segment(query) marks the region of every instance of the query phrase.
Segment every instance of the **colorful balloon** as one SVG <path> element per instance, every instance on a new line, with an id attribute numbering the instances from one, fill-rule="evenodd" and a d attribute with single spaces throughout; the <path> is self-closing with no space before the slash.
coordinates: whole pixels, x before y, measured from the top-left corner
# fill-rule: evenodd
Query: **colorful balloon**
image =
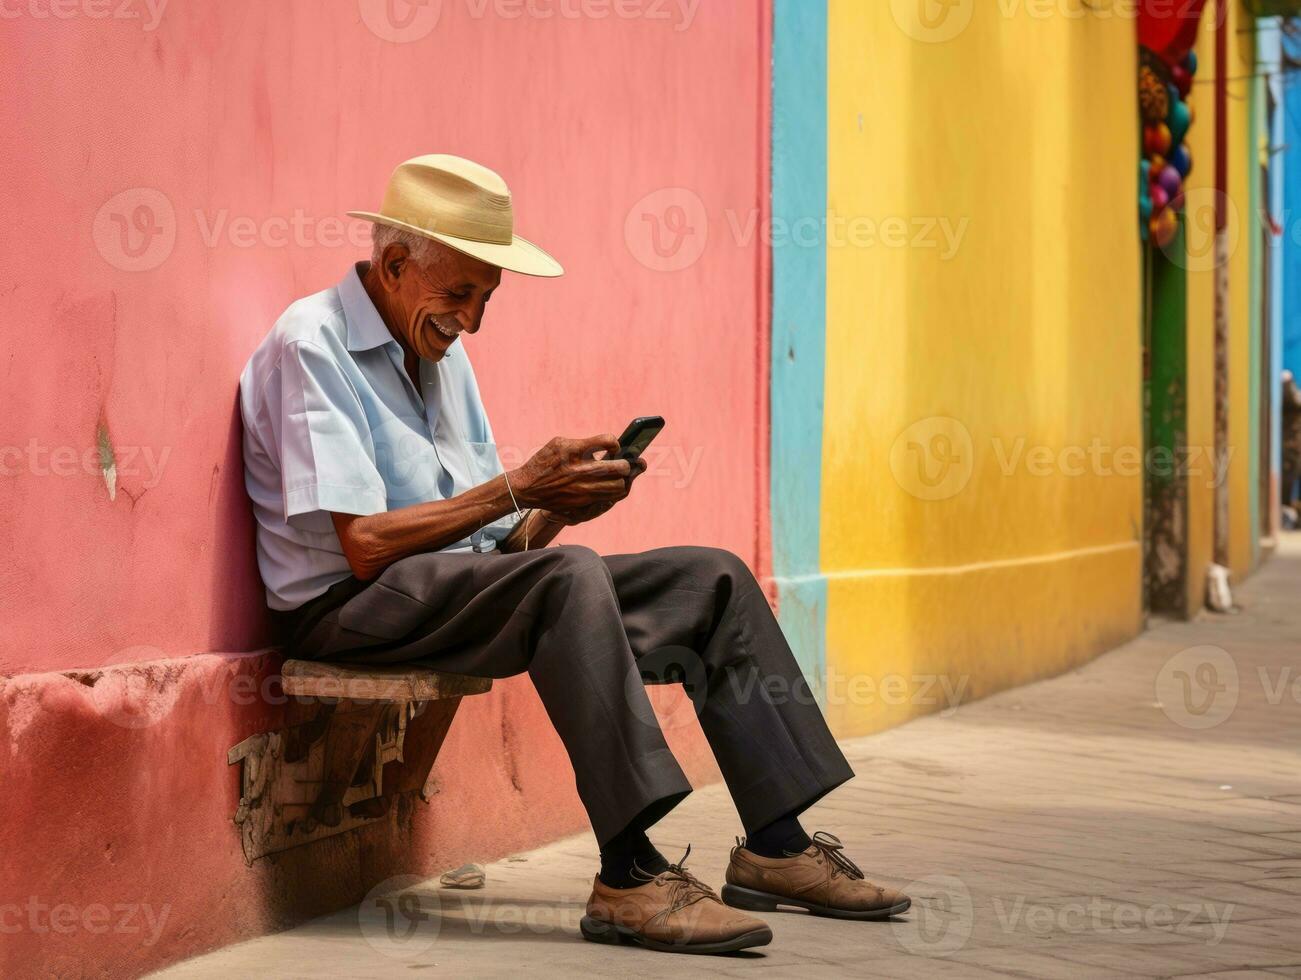
<path id="1" fill-rule="evenodd" d="M 1183 212 L 1185 204 L 1185 190 L 1181 187 L 1180 191 L 1169 201 L 1169 207 L 1176 212 Z"/>
<path id="2" fill-rule="evenodd" d="M 1184 60 L 1184 66 L 1190 76 L 1194 76 L 1198 68 L 1198 59 L 1195 51 L 1190 50 Z"/>
<path id="3" fill-rule="evenodd" d="M 1139 73 L 1139 102 L 1143 119 L 1149 123 L 1156 123 L 1165 119 L 1169 110 L 1169 97 L 1166 89 L 1154 71 L 1149 66 L 1142 66 Z"/>
<path id="4" fill-rule="evenodd" d="M 1171 103 L 1168 119 L 1168 124 L 1174 146 L 1182 143 L 1191 123 L 1191 117 L 1186 103 L 1180 101 Z"/>
<path id="5" fill-rule="evenodd" d="M 1177 65 L 1170 71 L 1176 88 L 1181 98 L 1187 96 L 1190 90 L 1192 81 L 1191 76 L 1182 65 Z"/>
<path id="6" fill-rule="evenodd" d="M 1182 177 L 1178 171 L 1172 166 L 1168 164 L 1158 174 L 1157 180 L 1159 184 L 1166 192 L 1171 197 L 1175 196 L 1180 190 L 1182 183 Z"/>
<path id="7" fill-rule="evenodd" d="M 1159 154 L 1163 155 L 1168 154 L 1172 144 L 1172 136 L 1169 128 L 1164 122 L 1159 124 L 1146 126 L 1144 130 L 1144 149 L 1148 156 Z"/>
<path id="8" fill-rule="evenodd" d="M 1169 158 L 1170 165 L 1174 167 L 1179 173 L 1184 179 L 1189 175 L 1192 166 L 1191 153 L 1187 143 L 1184 143 L 1174 149 Z"/>
<path id="9" fill-rule="evenodd" d="M 1152 210 L 1153 213 L 1158 213 L 1167 207 L 1170 201 L 1170 196 L 1164 187 L 1159 184 L 1153 184 L 1150 189 L 1150 195 Z"/>
<path id="10" fill-rule="evenodd" d="M 1172 241 L 1178 231 L 1178 221 L 1176 213 L 1171 208 L 1166 208 L 1153 216 L 1149 224 L 1152 238 L 1158 247 L 1163 248 Z"/>
<path id="11" fill-rule="evenodd" d="M 1166 159 L 1160 154 L 1153 154 L 1150 159 L 1150 173 L 1154 175 L 1159 175 L 1166 165 Z"/>

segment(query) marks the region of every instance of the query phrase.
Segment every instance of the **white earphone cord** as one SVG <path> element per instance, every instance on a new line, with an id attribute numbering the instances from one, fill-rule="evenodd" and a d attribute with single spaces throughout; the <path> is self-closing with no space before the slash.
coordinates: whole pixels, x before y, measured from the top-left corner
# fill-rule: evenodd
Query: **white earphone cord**
<path id="1" fill-rule="evenodd" d="M 529 542 L 528 524 L 527 519 L 519 507 L 514 494 L 511 485 L 508 474 L 503 469 L 503 474 L 516 515 L 524 526 L 524 550 L 527 551 Z"/>

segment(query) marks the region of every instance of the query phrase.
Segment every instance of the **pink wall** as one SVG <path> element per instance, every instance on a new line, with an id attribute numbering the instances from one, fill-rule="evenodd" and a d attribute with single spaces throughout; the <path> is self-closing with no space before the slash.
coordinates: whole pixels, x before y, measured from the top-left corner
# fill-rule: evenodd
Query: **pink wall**
<path id="1" fill-rule="evenodd" d="M 334 282 L 365 250 L 336 219 L 347 209 L 376 206 L 393 163 L 422 152 L 455 151 L 499 169 L 515 190 L 519 228 L 561 258 L 570 274 L 555 283 L 508 277 L 471 349 L 504 456 L 555 435 L 619 429 L 630 416 L 654 412 L 668 417 L 660 464 L 619 511 L 568 539 L 613 552 L 687 541 L 729 547 L 759 566 L 765 519 L 766 260 L 751 217 L 766 204 L 766 5 L 669 2 L 406 0 L 151 0 L 26 0 L 4 4 L 0 138 L 5 163 L 0 191 L 0 310 L 8 351 L 0 426 L 0 594 L 5 628 L 0 632 L 0 847 L 7 855 L 0 892 L 51 904 L 129 901 L 173 908 L 163 938 L 147 947 L 135 936 L 22 932 L 0 936 L 0 974 L 89 960 L 123 973 L 272 928 L 356 898 L 393 871 L 426 871 L 534 843 L 582 824 L 563 757 L 525 680 L 466 704 L 444 752 L 447 795 L 416 820 L 415 844 L 373 831 L 284 864 L 245 869 L 230 819 L 238 794 L 224 749 L 275 720 L 274 709 L 241 708 L 206 695 L 235 673 L 273 670 L 264 657 L 192 656 L 254 650 L 266 644 L 240 460 L 235 381 L 248 354 L 290 300 Z M 151 705 L 147 727 L 123 727 L 103 708 L 124 685 Z M 709 779 L 713 768 L 699 739 L 675 733 L 692 774 Z M 94 686 L 53 672 L 124 664 Z M 101 435 L 118 460 L 114 499 L 99 468 Z M 532 774 L 517 788 L 501 775 L 508 766 Z"/>
<path id="2" fill-rule="evenodd" d="M 570 275 L 552 283 L 513 278 L 494 300 L 491 319 L 471 347 L 502 445 L 533 446 L 554 433 L 619 429 L 631 415 L 656 411 L 670 419 L 665 445 L 703 453 L 693 481 L 677 492 L 671 478 L 646 481 L 635 501 L 577 539 L 606 549 L 689 540 L 727 546 L 754 558 L 760 509 L 751 485 L 756 462 L 759 242 L 733 233 L 761 202 L 759 13 L 748 5 L 701 5 L 685 31 L 676 20 L 474 18 L 479 0 L 443 0 L 438 26 L 418 43 L 390 44 L 366 29 L 355 0 L 172 2 L 150 33 L 137 21 L 21 17 L 5 23 L 0 139 L 6 164 L 0 202 L 9 225 L 0 248 L 0 311 L 8 340 L 6 402 L 0 429 L 4 471 L 0 531 L 15 557 L 0 569 L 0 593 L 9 609 L 0 655 L 4 672 L 129 662 L 142 643 L 169 655 L 256 646 L 261 639 L 240 474 L 234 406 L 237 375 L 251 349 L 290 300 L 334 282 L 364 248 L 319 244 L 346 208 L 376 206 L 392 164 L 422 151 L 454 150 L 502 170 L 516 193 L 520 227 L 560 256 Z M 629 210 L 647 192 L 678 185 L 698 195 L 712 219 L 706 252 L 691 268 L 669 274 L 645 268 L 624 241 Z M 113 218 L 148 200 L 143 192 L 105 214 L 97 248 L 96 213 L 121 191 L 147 187 L 171 203 L 155 220 L 176 234 L 170 257 L 149 271 L 128 271 Z M 81 467 L 102 423 L 122 458 L 139 447 L 111 502 L 103 479 Z M 314 245 L 278 245 L 283 226 L 248 248 L 230 231 L 298 217 Z M 646 0 L 644 9 L 679 16 L 677 4 Z M 145 450 L 164 467 L 152 480 Z"/>

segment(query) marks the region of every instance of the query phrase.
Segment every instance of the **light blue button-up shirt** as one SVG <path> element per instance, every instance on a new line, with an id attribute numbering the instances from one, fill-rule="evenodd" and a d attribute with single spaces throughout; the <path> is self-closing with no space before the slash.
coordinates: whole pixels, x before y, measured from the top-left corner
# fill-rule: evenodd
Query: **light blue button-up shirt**
<path id="1" fill-rule="evenodd" d="M 351 573 L 328 512 L 367 515 L 458 495 L 489 480 L 503 471 L 471 364 L 459 339 L 439 362 L 419 360 L 419 392 L 403 367 L 403 352 L 386 327 L 361 283 L 358 265 L 336 286 L 293 303 L 251 357 L 239 382 L 246 483 L 257 523 L 257 558 L 271 609 L 296 609 Z M 513 529 L 516 519 L 513 514 L 444 549 L 489 551 Z"/>

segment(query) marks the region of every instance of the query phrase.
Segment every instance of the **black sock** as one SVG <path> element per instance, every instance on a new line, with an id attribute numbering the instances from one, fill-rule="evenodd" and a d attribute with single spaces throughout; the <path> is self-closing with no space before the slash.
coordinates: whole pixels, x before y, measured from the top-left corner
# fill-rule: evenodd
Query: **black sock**
<path id="1" fill-rule="evenodd" d="M 747 850 L 764 857 L 779 858 L 803 852 L 811 846 L 811 840 L 801 825 L 796 815 L 790 814 L 782 817 L 748 834 L 744 845 Z"/>
<path id="2" fill-rule="evenodd" d="M 657 875 L 668 868 L 668 862 L 658 851 L 642 829 L 630 826 L 608 842 L 600 850 L 601 864 L 599 879 L 605 886 L 615 888 L 631 888 L 646 884 L 646 879 L 633 874 L 634 865 L 647 875 Z"/>
<path id="3" fill-rule="evenodd" d="M 608 888 L 635 888 L 646 883 L 646 875 L 655 876 L 668 869 L 669 863 L 654 846 L 646 835 L 646 830 L 653 826 L 688 794 L 686 790 L 659 799 L 649 805 L 628 823 L 626 827 L 600 847 L 601 867 L 598 877 Z M 634 867 L 644 874 L 634 875 Z"/>

